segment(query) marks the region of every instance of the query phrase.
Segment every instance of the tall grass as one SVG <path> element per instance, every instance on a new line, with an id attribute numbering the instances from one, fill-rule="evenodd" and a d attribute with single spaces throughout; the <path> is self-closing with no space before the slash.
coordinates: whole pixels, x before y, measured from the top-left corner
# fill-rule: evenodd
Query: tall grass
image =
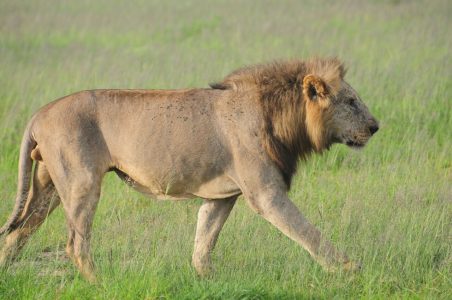
<path id="1" fill-rule="evenodd" d="M 340 146 L 301 165 L 289 196 L 312 222 L 353 258 L 363 262 L 364 270 L 357 275 L 327 274 L 299 247 L 254 213 L 240 200 L 225 226 L 213 257 L 217 273 L 210 279 L 198 279 L 190 265 L 190 260 L 199 200 L 180 202 L 155 201 L 130 190 L 112 175 L 106 177 L 94 226 L 93 249 L 101 284 L 90 287 L 64 257 L 65 223 L 61 208 L 52 214 L 27 245 L 18 261 L 7 270 L 0 271 L 0 299 L 36 298 L 90 299 L 167 298 L 195 299 L 326 298 L 449 298 L 452 294 L 452 175 L 452 136 L 451 132 L 452 66 L 450 30 L 452 26 L 450 1 L 300 1 L 157 1 L 39 1 L 0 1 L 0 190 L 0 223 L 4 221 L 12 209 L 16 186 L 18 149 L 23 129 L 32 112 L 47 102 L 75 91 L 93 88 L 169 88 L 204 87 L 240 66 L 282 58 L 333 55 L 342 58 L 350 68 L 347 77 L 381 123 L 381 129 L 364 150 L 356 152 Z"/>

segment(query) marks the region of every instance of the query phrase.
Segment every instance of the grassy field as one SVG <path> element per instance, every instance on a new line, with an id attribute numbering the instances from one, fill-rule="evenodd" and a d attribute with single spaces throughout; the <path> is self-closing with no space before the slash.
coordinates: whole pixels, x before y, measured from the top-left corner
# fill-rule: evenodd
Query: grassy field
<path id="1" fill-rule="evenodd" d="M 327 274 L 299 247 L 252 211 L 240 200 L 225 226 L 213 257 L 216 273 L 211 279 L 199 279 L 190 265 L 197 213 L 201 200 L 173 202 L 149 199 L 128 188 L 112 174 L 106 178 L 94 226 L 93 251 L 101 283 L 93 287 L 83 280 L 64 254 L 66 231 L 62 209 L 58 209 L 32 238 L 15 264 L 0 273 L 0 299 L 163 299 L 191 299 L 406 298 L 452 298 L 452 37 L 452 5 L 450 1 L 344 1 L 340 3 L 325 1 L 198 1 L 62 1 L 41 0 L 37 1 L 0 1 L 0 224 L 5 221 L 12 209 L 15 195 L 19 144 L 25 124 L 35 110 L 49 101 L 79 90 L 95 88 L 167 88 L 204 87 L 240 66 L 283 58 L 335 55 L 348 64 L 348 79 L 381 123 L 381 129 L 363 151 L 355 152 L 341 145 L 322 156 L 317 156 L 300 166 L 289 196 L 312 222 L 353 258 L 362 261 L 364 269 L 357 275 Z"/>

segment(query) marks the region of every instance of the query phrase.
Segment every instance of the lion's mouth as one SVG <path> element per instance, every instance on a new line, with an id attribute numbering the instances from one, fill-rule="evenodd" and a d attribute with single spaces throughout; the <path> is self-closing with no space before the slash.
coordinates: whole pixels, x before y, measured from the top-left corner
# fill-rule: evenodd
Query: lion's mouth
<path id="1" fill-rule="evenodd" d="M 355 134 L 357 135 L 353 135 L 349 135 L 341 136 L 337 138 L 336 138 L 334 142 L 339 143 L 346 145 L 351 148 L 358 149 L 360 149 L 366 146 L 366 145 L 369 140 L 370 136 Z"/>

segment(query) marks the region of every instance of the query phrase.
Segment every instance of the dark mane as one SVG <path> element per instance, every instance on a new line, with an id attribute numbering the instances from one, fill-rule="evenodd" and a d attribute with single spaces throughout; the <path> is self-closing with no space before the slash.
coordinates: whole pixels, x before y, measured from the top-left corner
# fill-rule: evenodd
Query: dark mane
<path id="1" fill-rule="evenodd" d="M 258 102 L 261 106 L 264 117 L 264 123 L 261 131 L 262 141 L 266 151 L 269 156 L 279 168 L 288 187 L 295 172 L 299 158 L 305 158 L 312 152 L 321 152 L 323 148 L 314 143 L 308 133 L 306 121 L 306 107 L 303 95 L 303 78 L 309 74 L 314 74 L 322 78 L 327 85 L 330 92 L 334 94 L 338 91 L 341 81 L 345 75 L 345 69 L 341 62 L 335 58 L 321 59 L 317 58 L 306 61 L 295 60 L 282 62 L 275 62 L 267 64 L 251 66 L 239 69 L 226 76 L 222 82 L 210 84 L 213 89 L 244 91 L 252 89 L 257 90 L 259 97 Z"/>

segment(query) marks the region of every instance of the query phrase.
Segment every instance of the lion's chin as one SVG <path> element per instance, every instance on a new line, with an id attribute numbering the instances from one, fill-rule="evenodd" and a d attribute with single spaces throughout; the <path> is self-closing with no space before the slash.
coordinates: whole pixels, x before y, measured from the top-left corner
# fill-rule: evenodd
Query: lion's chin
<path id="1" fill-rule="evenodd" d="M 348 140 L 344 143 L 349 147 L 355 149 L 362 149 L 366 144 L 366 142 L 362 142 L 356 141 Z"/>

